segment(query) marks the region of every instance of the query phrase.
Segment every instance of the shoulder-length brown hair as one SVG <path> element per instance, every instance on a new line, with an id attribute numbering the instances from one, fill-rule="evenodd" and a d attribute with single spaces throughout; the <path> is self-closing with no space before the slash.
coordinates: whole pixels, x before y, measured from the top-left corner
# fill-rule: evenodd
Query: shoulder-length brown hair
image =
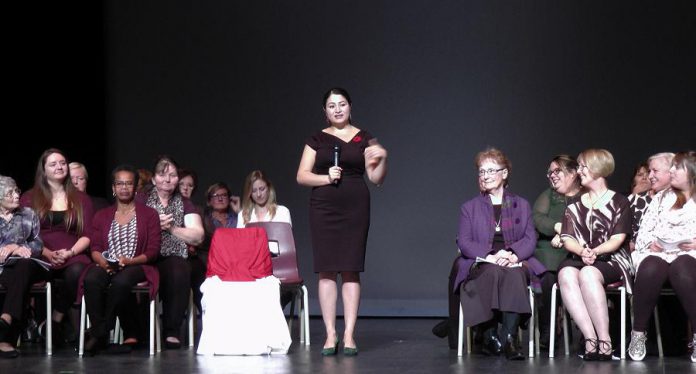
<path id="1" fill-rule="evenodd" d="M 68 164 L 68 160 L 64 152 L 55 148 L 49 148 L 43 152 L 38 161 L 35 176 L 34 185 L 32 189 L 32 199 L 31 203 L 32 207 L 43 221 L 47 216 L 50 219 L 52 215 L 51 209 L 53 201 L 52 192 L 48 183 L 45 168 L 46 161 L 49 156 L 53 154 L 59 154 L 66 159 L 66 176 L 62 183 L 64 189 L 66 193 L 67 205 L 67 209 L 65 213 L 65 221 L 66 231 L 75 225 L 78 235 L 82 234 L 84 227 L 84 217 L 82 204 L 79 196 L 79 192 L 72 183 Z"/>
<path id="2" fill-rule="evenodd" d="M 687 151 L 685 152 L 680 152 L 675 155 L 671 165 L 678 169 L 685 169 L 687 173 L 688 189 L 687 194 L 677 193 L 677 200 L 672 208 L 675 209 L 681 209 L 686 203 L 690 197 L 696 201 L 696 151 Z"/>

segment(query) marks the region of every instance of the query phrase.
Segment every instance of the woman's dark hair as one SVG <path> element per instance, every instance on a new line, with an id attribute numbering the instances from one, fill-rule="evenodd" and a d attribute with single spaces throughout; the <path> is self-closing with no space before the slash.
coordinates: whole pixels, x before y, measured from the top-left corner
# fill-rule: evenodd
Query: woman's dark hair
<path id="1" fill-rule="evenodd" d="M 138 170 L 134 167 L 130 165 L 125 164 L 121 164 L 114 168 L 111 174 L 111 180 L 112 186 L 116 181 L 116 174 L 123 171 L 131 173 L 134 175 L 134 186 L 138 187 L 137 186 L 139 181 L 139 174 Z"/>
<path id="2" fill-rule="evenodd" d="M 334 87 L 327 91 L 323 96 L 322 104 L 322 108 L 325 108 L 327 99 L 332 95 L 341 95 L 347 100 L 348 104 L 352 105 L 352 101 L 349 94 L 345 89 L 338 87 Z"/>

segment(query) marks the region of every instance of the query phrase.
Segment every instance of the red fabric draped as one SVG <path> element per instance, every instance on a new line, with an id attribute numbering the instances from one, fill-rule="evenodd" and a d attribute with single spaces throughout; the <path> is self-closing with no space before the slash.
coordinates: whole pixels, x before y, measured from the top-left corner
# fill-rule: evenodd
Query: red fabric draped
<path id="1" fill-rule="evenodd" d="M 260 228 L 218 228 L 214 233 L 210 247 L 206 277 L 218 276 L 222 281 L 252 281 L 272 275 L 272 265 L 266 232 Z"/>

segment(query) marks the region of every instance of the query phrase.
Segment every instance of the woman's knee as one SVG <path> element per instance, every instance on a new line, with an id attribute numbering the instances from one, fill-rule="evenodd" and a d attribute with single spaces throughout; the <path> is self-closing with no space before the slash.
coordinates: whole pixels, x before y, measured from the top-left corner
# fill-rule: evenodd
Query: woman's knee
<path id="1" fill-rule="evenodd" d="M 592 266 L 585 266 L 580 270 L 578 278 L 581 285 L 589 286 L 590 285 L 602 285 L 604 277 L 603 277 L 601 272 L 596 267 Z"/>
<path id="2" fill-rule="evenodd" d="M 571 267 L 566 267 L 559 270 L 557 277 L 557 281 L 560 287 L 564 287 L 575 284 L 575 285 L 579 284 L 579 270 Z"/>

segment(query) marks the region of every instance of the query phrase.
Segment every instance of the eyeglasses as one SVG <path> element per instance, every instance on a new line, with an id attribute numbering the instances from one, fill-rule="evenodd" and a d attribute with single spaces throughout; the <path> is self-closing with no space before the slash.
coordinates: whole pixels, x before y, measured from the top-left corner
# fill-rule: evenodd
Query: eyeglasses
<path id="1" fill-rule="evenodd" d="M 478 170 L 478 175 L 480 176 L 493 175 L 497 173 L 506 169 L 507 168 L 501 168 L 499 169 L 482 169 Z"/>
<path id="2" fill-rule="evenodd" d="M 557 176 L 562 172 L 563 172 L 563 169 L 559 168 L 557 168 L 552 170 L 551 170 L 546 173 L 547 178 L 550 178 L 552 175 Z"/>
<path id="3" fill-rule="evenodd" d="M 114 184 L 114 186 L 119 187 L 132 187 L 134 186 L 134 182 L 132 181 L 115 181 Z"/>
<path id="4" fill-rule="evenodd" d="M 209 196 L 211 200 L 212 199 L 227 199 L 229 196 L 229 194 L 225 193 L 220 193 L 218 194 L 213 194 Z"/>
<path id="5" fill-rule="evenodd" d="M 15 188 L 7 190 L 4 196 L 8 198 L 11 198 L 15 193 L 20 196 L 22 191 L 19 188 Z"/>

